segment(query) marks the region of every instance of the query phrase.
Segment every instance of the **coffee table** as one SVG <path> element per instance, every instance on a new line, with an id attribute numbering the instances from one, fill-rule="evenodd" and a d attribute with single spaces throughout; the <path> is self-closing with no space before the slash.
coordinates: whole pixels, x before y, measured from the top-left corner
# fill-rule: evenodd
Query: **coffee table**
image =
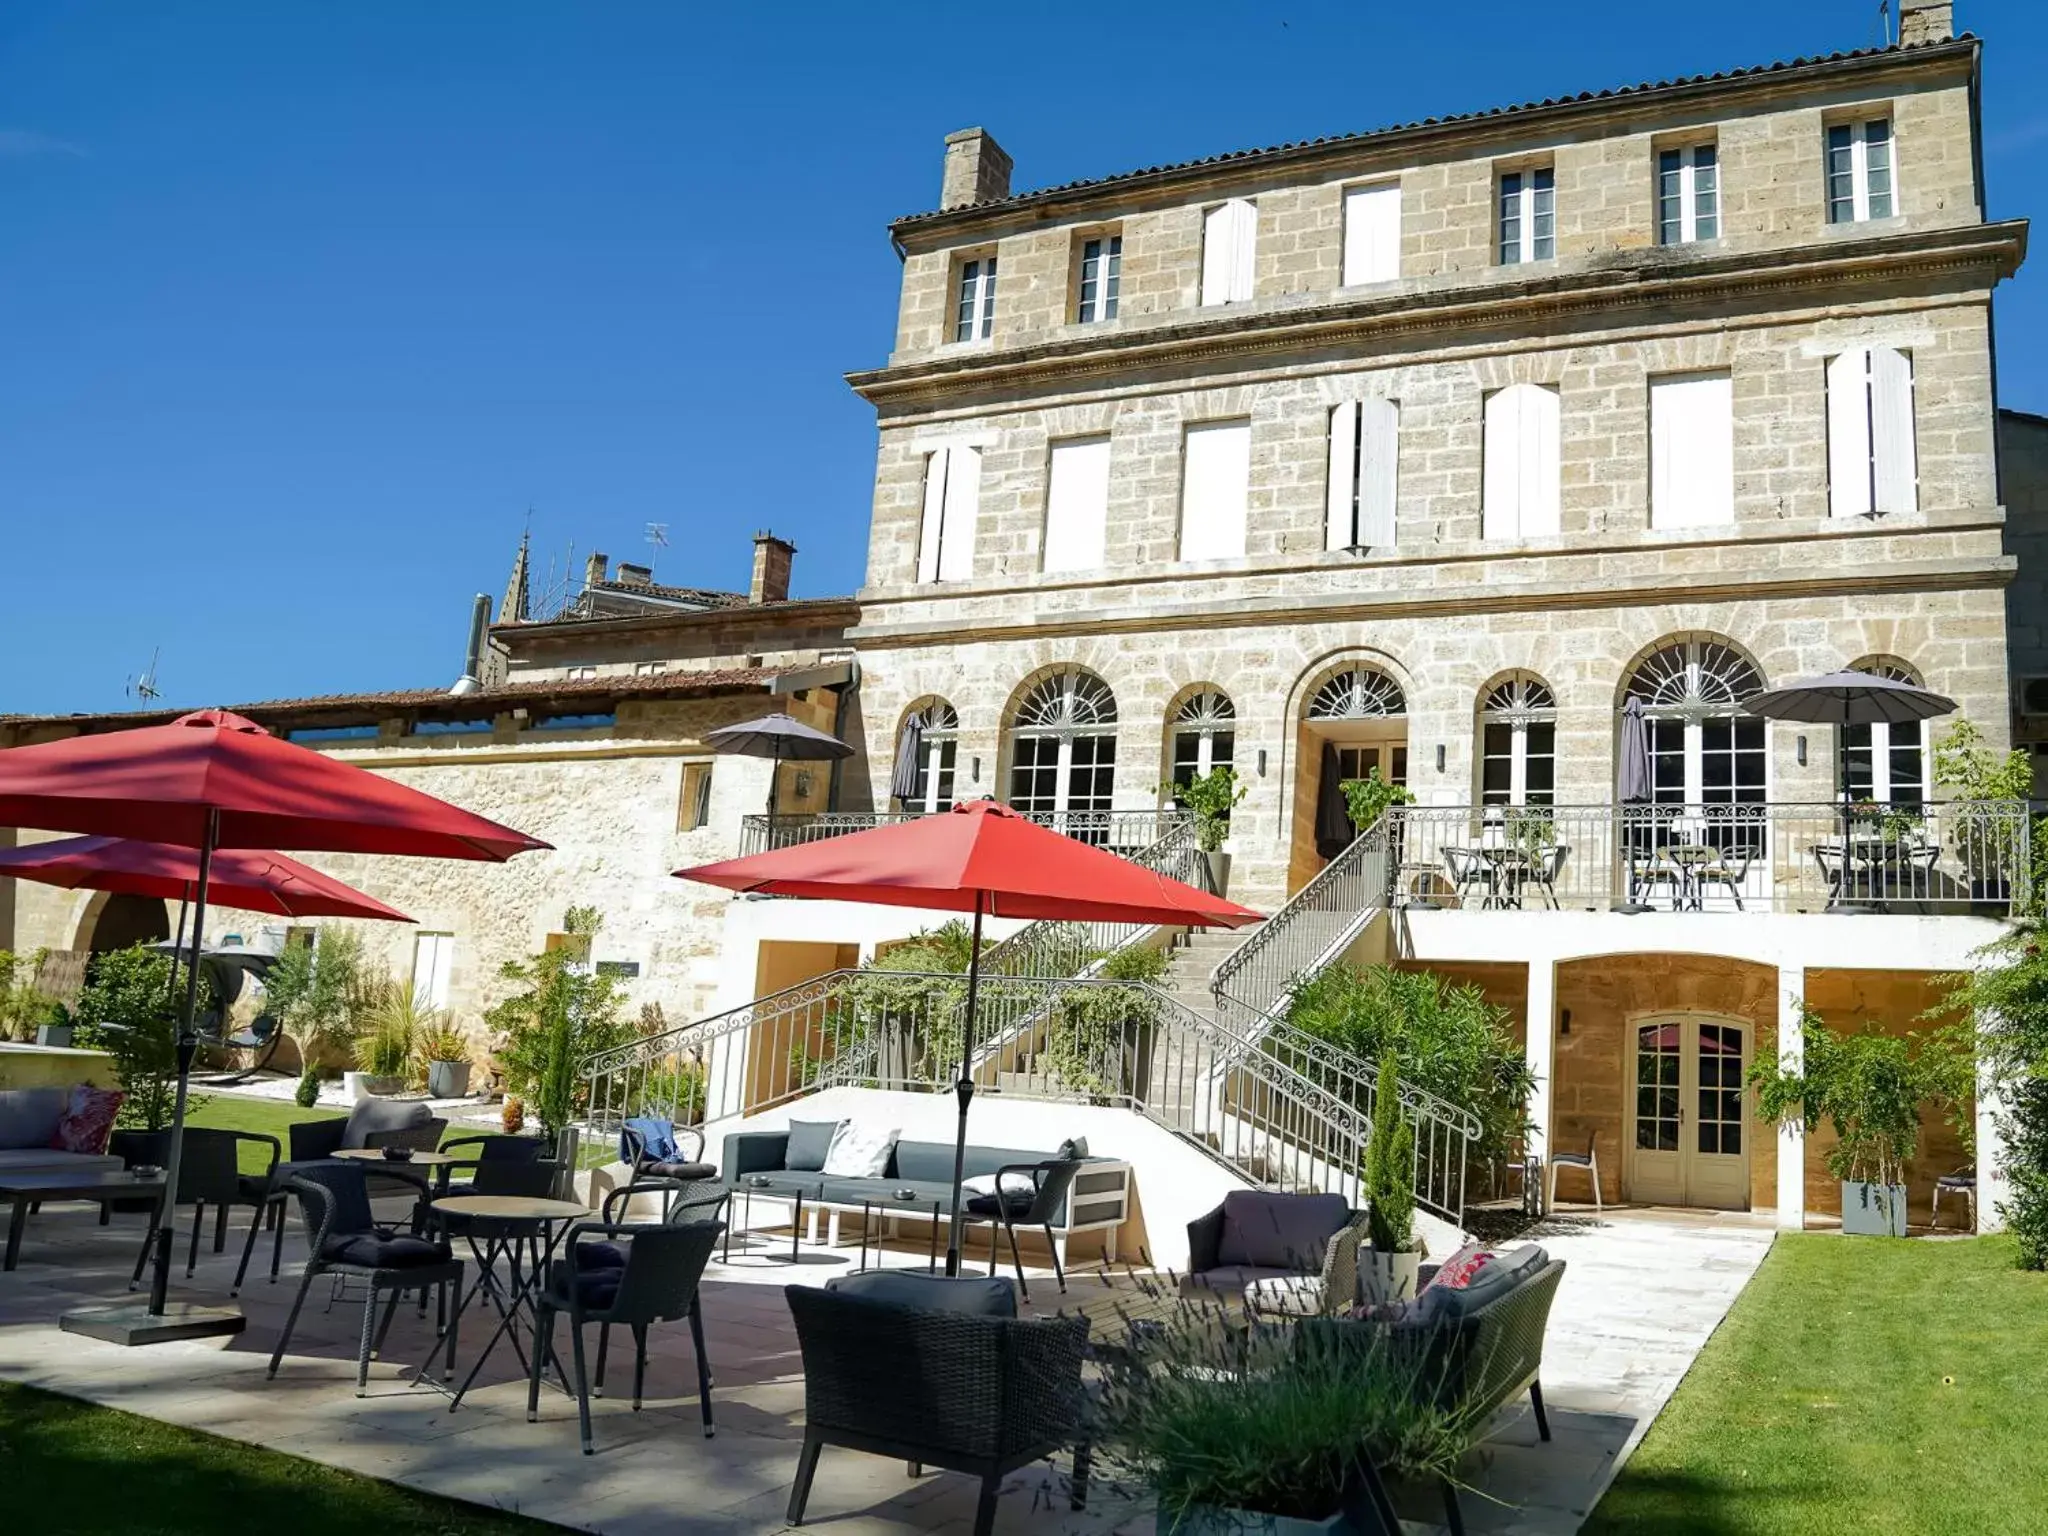
<path id="1" fill-rule="evenodd" d="M 43 1201 L 75 1200 L 102 1203 L 118 1198 L 147 1198 L 153 1200 L 152 1227 L 160 1218 L 165 1192 L 165 1176 L 161 1173 L 142 1176 L 126 1171 L 22 1173 L 0 1177 L 0 1198 L 13 1202 L 4 1256 L 4 1271 L 16 1269 L 21 1241 L 30 1206 Z"/>
<path id="2" fill-rule="evenodd" d="M 885 1202 L 863 1201 L 860 1255 L 860 1269 L 864 1272 L 868 1266 L 868 1246 L 873 1213 L 879 1209 L 888 1218 L 903 1214 L 922 1216 L 926 1202 L 923 1196 L 908 1197 L 893 1196 Z M 944 1203 L 933 1199 L 930 1203 L 931 1236 L 927 1270 L 936 1274 L 938 1267 L 937 1249 L 940 1224 L 944 1215 Z M 880 1267 L 879 1244 L 876 1264 Z"/>

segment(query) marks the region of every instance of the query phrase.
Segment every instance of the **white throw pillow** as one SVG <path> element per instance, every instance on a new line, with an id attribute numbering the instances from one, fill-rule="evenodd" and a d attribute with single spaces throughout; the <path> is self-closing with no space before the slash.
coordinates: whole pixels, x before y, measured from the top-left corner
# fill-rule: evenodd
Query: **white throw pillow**
<path id="1" fill-rule="evenodd" d="M 1031 1175 L 1024 1173 L 1014 1172 L 1001 1176 L 1004 1193 L 1011 1196 L 1032 1197 L 1036 1192 L 1036 1187 Z M 996 1194 L 998 1185 L 998 1174 L 985 1174 L 964 1179 L 961 1186 L 964 1193 L 970 1196 L 992 1196 Z"/>
<path id="2" fill-rule="evenodd" d="M 900 1135 L 900 1128 L 865 1126 L 850 1120 L 842 1123 L 832 1139 L 822 1170 L 825 1175 L 847 1177 L 879 1177 L 885 1173 L 894 1146 Z"/>

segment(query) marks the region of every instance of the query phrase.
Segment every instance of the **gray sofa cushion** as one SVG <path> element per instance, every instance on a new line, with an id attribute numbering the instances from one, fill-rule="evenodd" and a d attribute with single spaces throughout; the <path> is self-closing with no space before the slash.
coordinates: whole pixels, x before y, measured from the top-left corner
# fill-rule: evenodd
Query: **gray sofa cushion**
<path id="1" fill-rule="evenodd" d="M 414 1128 L 434 1118 L 430 1105 L 424 1100 L 403 1101 L 376 1097 L 367 1097 L 357 1102 L 351 1111 L 343 1134 L 342 1145 L 343 1149 L 360 1149 L 367 1146 L 369 1135 Z"/>
<path id="2" fill-rule="evenodd" d="M 823 1169 L 833 1139 L 842 1121 L 807 1121 L 791 1120 L 784 1165 L 790 1171 L 817 1172 Z"/>
<path id="3" fill-rule="evenodd" d="M 895 1271 L 872 1271 L 862 1274 L 835 1278 L 826 1284 L 829 1292 L 911 1310 L 950 1312 L 981 1316 L 1014 1317 L 1018 1314 L 1015 1289 L 1009 1278 L 952 1278 Z"/>
<path id="4" fill-rule="evenodd" d="M 0 1090 L 0 1149 L 12 1150 L 50 1147 L 69 1099 L 70 1089 L 53 1087 Z"/>
<path id="5" fill-rule="evenodd" d="M 1227 1193 L 1223 1202 L 1223 1225 L 1218 1251 L 1219 1266 L 1258 1266 L 1286 1272 L 1319 1272 L 1331 1236 L 1350 1220 L 1349 1202 L 1340 1194 L 1293 1195 L 1241 1189 Z"/>

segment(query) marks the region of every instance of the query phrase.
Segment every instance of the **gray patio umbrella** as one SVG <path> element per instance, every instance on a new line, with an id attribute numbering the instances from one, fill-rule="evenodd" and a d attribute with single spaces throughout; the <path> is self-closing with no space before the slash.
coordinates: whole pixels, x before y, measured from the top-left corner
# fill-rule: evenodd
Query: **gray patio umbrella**
<path id="1" fill-rule="evenodd" d="M 1652 766 L 1647 725 L 1640 699 L 1632 695 L 1625 700 L 1621 713 L 1617 783 L 1617 798 L 1624 807 L 1649 803 L 1653 798 Z M 1625 841 L 1623 852 L 1628 872 L 1628 889 L 1625 901 L 1613 905 L 1613 910 L 1630 913 L 1642 913 L 1652 909 L 1637 900 L 1636 883 L 1636 853 L 1632 820 L 1624 811 L 1622 822 Z"/>
<path id="2" fill-rule="evenodd" d="M 897 744 L 890 788 L 891 795 L 906 805 L 915 798 L 917 793 L 923 732 L 922 720 L 914 716 L 905 722 Z"/>
<path id="3" fill-rule="evenodd" d="M 718 728 L 705 737 L 717 753 L 770 759 L 772 764 L 766 809 L 771 818 L 774 812 L 775 787 L 781 761 L 827 761 L 853 756 L 853 746 L 805 724 L 782 712 L 755 720 Z"/>
<path id="4" fill-rule="evenodd" d="M 1862 725 L 1911 723 L 1952 713 L 1958 707 L 1953 700 L 1911 683 L 1850 670 L 1804 680 L 1754 695 L 1743 703 L 1745 712 L 1758 718 L 1842 727 Z M 1846 752 L 1838 752 L 1841 768 L 1839 788 L 1842 820 L 1842 874 L 1837 886 L 1836 905 L 1840 909 L 1848 882 L 1851 817 Z"/>

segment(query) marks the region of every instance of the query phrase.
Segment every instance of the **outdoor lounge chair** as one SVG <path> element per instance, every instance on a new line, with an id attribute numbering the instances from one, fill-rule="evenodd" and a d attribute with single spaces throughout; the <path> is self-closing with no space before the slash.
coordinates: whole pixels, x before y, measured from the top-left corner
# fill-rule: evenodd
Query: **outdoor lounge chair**
<path id="1" fill-rule="evenodd" d="M 601 1326 L 594 1386 L 601 1396 L 611 1326 L 629 1327 L 635 1342 L 633 1410 L 641 1409 L 647 1354 L 647 1329 L 655 1323 L 688 1319 L 697 1366 L 703 1431 L 707 1438 L 714 1434 L 710 1372 L 701 1315 L 700 1281 L 725 1225 L 715 1219 L 622 1224 L 605 1221 L 577 1224 L 565 1239 L 566 1258 L 556 1261 L 537 1297 L 537 1336 L 530 1362 L 527 1421 L 536 1422 L 543 1361 L 552 1353 L 556 1319 L 568 1315 L 582 1452 L 594 1454 L 589 1402 L 594 1382 L 586 1367 L 584 1327 L 593 1321 Z"/>
<path id="2" fill-rule="evenodd" d="M 1556 1201 L 1557 1176 L 1560 1170 L 1575 1170 L 1585 1172 L 1589 1175 L 1592 1197 L 1597 1217 L 1603 1214 L 1597 1155 L 1597 1132 L 1589 1134 L 1586 1153 L 1560 1152 L 1552 1153 L 1549 1159 L 1548 1204 L 1554 1208 Z"/>
<path id="3" fill-rule="evenodd" d="M 456 1346 L 456 1318 L 450 1303 L 460 1297 L 463 1267 L 444 1241 L 398 1233 L 375 1223 L 370 1204 L 366 1170 L 353 1162 L 332 1161 L 297 1169 L 286 1185 L 297 1197 L 308 1237 L 309 1254 L 300 1286 L 269 1363 L 268 1375 L 274 1379 L 314 1278 L 323 1275 L 349 1275 L 366 1282 L 355 1395 L 366 1394 L 369 1359 L 381 1348 L 403 1294 L 412 1290 L 437 1290 L 438 1320 L 447 1344 L 443 1379 L 452 1378 Z M 388 1294 L 383 1321 L 372 1333 L 379 1294 Z"/>
<path id="4" fill-rule="evenodd" d="M 1368 1219 L 1359 1215 L 1329 1239 L 1320 1273 L 1311 1275 L 1271 1277 L 1249 1281 L 1242 1290 L 1244 1305 L 1249 1313 L 1270 1318 L 1330 1315 L 1357 1302 L 1359 1298 L 1359 1250 L 1369 1240 Z"/>
<path id="5" fill-rule="evenodd" d="M 1297 1194 L 1238 1189 L 1227 1194 L 1220 1206 L 1187 1225 L 1189 1251 L 1188 1272 L 1180 1281 L 1183 1295 L 1240 1297 L 1249 1284 L 1259 1280 L 1313 1277 L 1323 1271 L 1331 1239 L 1357 1216 L 1343 1196 L 1332 1194 Z"/>
<path id="6" fill-rule="evenodd" d="M 963 1227 L 986 1221 L 991 1226 L 990 1276 L 996 1272 L 998 1227 L 1007 1235 L 1019 1288 L 1028 1303 L 1029 1294 L 1015 1232 L 1017 1225 L 1042 1228 L 1050 1250 L 1060 1293 L 1066 1294 L 1063 1267 L 1051 1223 L 1061 1210 L 1071 1184 L 1084 1165 L 1080 1160 L 1048 1160 L 1036 1164 L 1005 1166 L 994 1175 L 997 1193 L 971 1196 L 962 1204 Z M 1033 1190 L 1026 1196 L 1018 1185 L 1028 1176 Z M 968 1240 L 963 1234 L 962 1248 Z"/>
<path id="7" fill-rule="evenodd" d="M 1082 1315 L 1020 1320 L 1009 1281 L 947 1279 L 895 1271 L 836 1279 L 826 1291 L 792 1285 L 784 1290 L 797 1330 L 805 1378 L 805 1437 L 787 1512 L 788 1523 L 801 1526 L 820 1453 L 827 1444 L 908 1462 L 913 1476 L 926 1465 L 975 1475 L 981 1483 L 973 1536 L 989 1536 L 998 1492 L 1005 1475 L 1073 1445 L 1072 1503 L 1076 1510 L 1085 1505 L 1090 1450 L 1083 1436 L 1084 1397 L 1081 1372 L 1090 1321 Z"/>

